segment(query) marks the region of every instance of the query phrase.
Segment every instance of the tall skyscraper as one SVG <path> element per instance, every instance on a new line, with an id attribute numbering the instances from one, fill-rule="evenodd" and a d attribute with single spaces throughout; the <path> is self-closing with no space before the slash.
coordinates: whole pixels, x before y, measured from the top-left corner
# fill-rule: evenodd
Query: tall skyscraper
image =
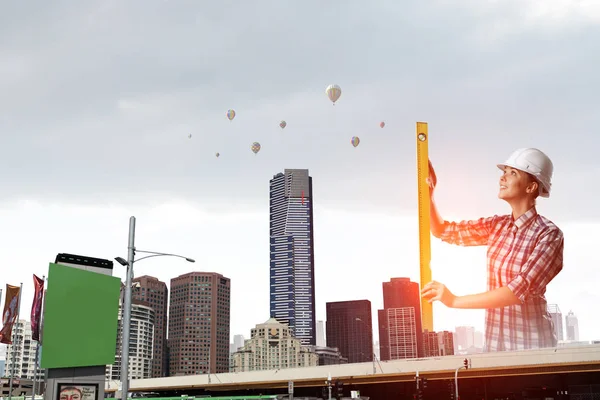
<path id="1" fill-rule="evenodd" d="M 133 282 L 138 284 L 133 288 L 133 299 L 147 303 L 154 311 L 154 335 L 152 369 L 151 377 L 163 377 L 168 375 L 167 352 L 167 318 L 168 290 L 165 282 L 163 282 L 154 277 L 144 275 L 133 279 Z"/>
<path id="2" fill-rule="evenodd" d="M 353 301 L 348 301 L 330 302 L 326 303 L 326 315 L 327 320 L 326 327 L 327 347 L 332 348 L 338 348 L 342 356 L 348 359 L 348 363 L 368 362 L 373 360 L 373 340 L 371 302 L 368 300 L 357 300 Z"/>
<path id="3" fill-rule="evenodd" d="M 283 173 L 276 174 L 270 181 L 270 316 L 288 325 L 294 337 L 298 338 L 303 345 L 316 345 L 316 339 L 314 265 L 313 208 L 312 177 L 309 176 L 307 169 L 285 169 Z"/>
<path id="4" fill-rule="evenodd" d="M 169 366 L 170 376 L 229 372 L 230 307 L 230 279 L 217 273 L 205 272 L 191 272 L 171 279 L 168 332 L 169 358 Z"/>
<path id="5" fill-rule="evenodd" d="M 424 356 L 423 336 L 420 303 L 420 294 L 419 283 L 411 282 L 409 278 L 393 278 L 389 281 L 382 284 L 383 288 L 384 308 L 378 312 L 380 352 L 381 360 L 389 360 L 420 357 Z"/>
<path id="6" fill-rule="evenodd" d="M 578 319 L 573 311 L 569 311 L 569 312 L 565 317 L 566 332 L 566 336 L 567 340 L 572 341 L 579 341 Z"/>
<path id="7" fill-rule="evenodd" d="M 562 312 L 557 304 L 548 304 L 548 310 L 551 316 L 554 326 L 558 341 L 564 340 L 562 316 Z"/>

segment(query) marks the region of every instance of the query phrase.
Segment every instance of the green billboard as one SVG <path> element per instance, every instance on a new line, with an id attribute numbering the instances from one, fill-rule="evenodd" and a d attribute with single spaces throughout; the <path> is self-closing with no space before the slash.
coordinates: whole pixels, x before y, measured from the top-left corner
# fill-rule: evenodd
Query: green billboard
<path id="1" fill-rule="evenodd" d="M 41 360 L 41 368 L 60 368 L 107 365 L 114 363 L 116 350 L 118 322 L 118 313 L 121 282 L 120 278 L 58 264 L 50 263 L 43 319 L 43 328 Z"/>

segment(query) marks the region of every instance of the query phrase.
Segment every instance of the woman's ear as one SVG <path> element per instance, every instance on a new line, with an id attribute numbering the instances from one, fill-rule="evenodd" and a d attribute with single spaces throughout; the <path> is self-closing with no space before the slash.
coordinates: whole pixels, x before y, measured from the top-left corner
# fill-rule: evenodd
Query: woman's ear
<path id="1" fill-rule="evenodd" d="M 527 189 L 527 193 L 539 193 L 539 183 L 535 180 L 531 180 L 531 181 L 528 185 L 526 191 Z"/>

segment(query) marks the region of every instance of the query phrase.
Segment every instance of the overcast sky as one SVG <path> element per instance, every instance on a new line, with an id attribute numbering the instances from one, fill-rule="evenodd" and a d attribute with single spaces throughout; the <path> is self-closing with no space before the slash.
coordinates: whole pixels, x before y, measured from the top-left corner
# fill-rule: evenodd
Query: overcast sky
<path id="1" fill-rule="evenodd" d="M 308 168 L 314 182 L 317 319 L 325 320 L 325 302 L 369 298 L 375 316 L 382 303 L 381 283 L 392 277 L 419 278 L 416 176 L 415 121 L 429 122 L 430 154 L 438 175 L 437 201 L 445 218 L 464 219 L 510 212 L 508 206 L 497 198 L 499 171 L 495 166 L 518 147 L 539 147 L 553 159 L 555 171 L 551 198 L 539 200 L 538 211 L 553 221 L 565 232 L 565 267 L 547 290 L 548 301 L 578 314 L 581 340 L 600 339 L 600 322 L 593 304 L 600 304 L 598 239 L 600 235 L 599 184 L 600 62 L 600 3 L 589 1 L 372 1 L 233 2 L 92 0 L 44 3 L 4 2 L 0 14 L 0 229 L 2 285 L 24 283 L 22 315 L 29 319 L 33 288 L 32 273 L 44 276 L 57 253 L 65 252 L 110 259 L 127 255 L 128 218 L 138 217 L 136 244 L 139 249 L 183 254 L 198 260 L 194 265 L 172 258 L 153 258 L 136 265 L 136 275 L 149 274 L 165 281 L 192 270 L 218 272 L 232 279 L 231 333 L 249 337 L 251 328 L 269 318 L 269 178 L 286 168 Z M 461 248 L 432 242 L 433 276 L 459 295 L 486 290 L 485 248 Z M 452 310 L 434 305 L 436 331 L 466 324 L 483 330 L 483 311 Z M 325 87 L 340 84 L 343 94 L 335 106 L 326 98 Z M 256 156 L 249 148 L 255 140 L 263 146 Z M 230 107 L 238 113 L 232 122 L 225 117 Z M 361 137 L 357 149 L 349 143 L 352 136 Z M 124 278 L 124 270 L 117 263 L 114 273 Z"/>

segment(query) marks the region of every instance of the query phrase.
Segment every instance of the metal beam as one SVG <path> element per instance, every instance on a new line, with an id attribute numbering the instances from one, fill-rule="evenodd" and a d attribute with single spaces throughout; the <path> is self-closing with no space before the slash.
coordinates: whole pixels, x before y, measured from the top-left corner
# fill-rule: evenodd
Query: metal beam
<path id="1" fill-rule="evenodd" d="M 593 362 L 544 364 L 540 365 L 494 368 L 471 369 L 461 372 L 459 379 L 464 379 L 501 377 L 531 375 L 559 374 L 593 372 L 600 372 L 600 361 Z M 287 381 L 265 381 L 213 384 L 202 384 L 163 386 L 159 387 L 153 386 L 131 388 L 130 392 L 164 391 L 172 391 L 207 388 L 212 391 L 223 391 L 253 389 L 286 389 L 288 385 Z M 401 373 L 353 376 L 335 376 L 340 380 L 349 385 L 366 385 L 414 382 L 414 371 Z M 420 372 L 421 375 L 430 381 L 454 379 L 455 370 L 442 370 L 438 371 Z M 295 388 L 312 387 L 322 387 L 323 379 L 308 378 L 310 379 L 294 379 Z"/>

